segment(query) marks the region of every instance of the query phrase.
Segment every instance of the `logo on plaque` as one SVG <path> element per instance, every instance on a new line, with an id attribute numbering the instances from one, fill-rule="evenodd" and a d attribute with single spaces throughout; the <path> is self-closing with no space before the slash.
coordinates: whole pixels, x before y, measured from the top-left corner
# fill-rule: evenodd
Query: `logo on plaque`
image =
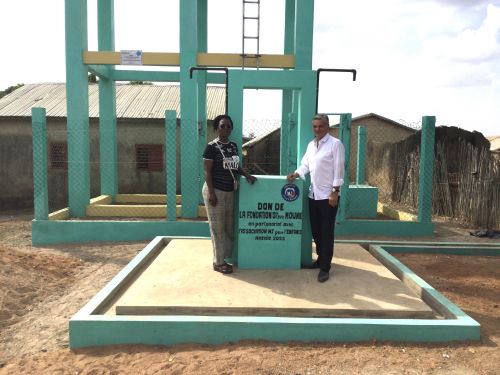
<path id="1" fill-rule="evenodd" d="M 290 202 L 294 201 L 298 198 L 300 193 L 298 188 L 297 185 L 293 184 L 287 184 L 283 186 L 281 190 L 281 194 L 284 200 Z"/>

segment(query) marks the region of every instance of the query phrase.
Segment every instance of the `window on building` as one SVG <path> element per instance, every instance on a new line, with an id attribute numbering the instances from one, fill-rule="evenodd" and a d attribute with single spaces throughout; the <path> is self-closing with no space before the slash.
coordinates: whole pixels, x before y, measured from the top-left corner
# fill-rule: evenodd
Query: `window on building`
<path id="1" fill-rule="evenodd" d="M 67 147 L 67 142 L 50 142 L 50 163 L 51 169 L 67 170 L 68 166 Z"/>
<path id="2" fill-rule="evenodd" d="M 151 171 L 163 171 L 163 145 L 159 144 L 136 144 L 136 166 L 138 170 Z"/>

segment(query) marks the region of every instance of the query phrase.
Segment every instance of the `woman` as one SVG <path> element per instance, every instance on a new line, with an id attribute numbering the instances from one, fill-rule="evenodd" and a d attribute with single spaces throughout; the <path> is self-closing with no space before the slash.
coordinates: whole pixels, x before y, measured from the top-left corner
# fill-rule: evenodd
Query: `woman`
<path id="1" fill-rule="evenodd" d="M 257 178 L 242 170 L 238 154 L 237 145 L 229 140 L 233 125 L 232 119 L 226 115 L 219 115 L 214 119 L 213 126 L 218 137 L 208 144 L 203 154 L 204 162 L 205 182 L 202 191 L 208 218 L 213 247 L 213 269 L 224 274 L 229 274 L 233 272 L 233 267 L 224 260 L 232 256 L 234 238 L 233 233 L 234 224 L 233 222 L 234 192 L 237 188 L 237 181 L 236 174 L 243 175 L 249 183 L 253 184 Z"/>

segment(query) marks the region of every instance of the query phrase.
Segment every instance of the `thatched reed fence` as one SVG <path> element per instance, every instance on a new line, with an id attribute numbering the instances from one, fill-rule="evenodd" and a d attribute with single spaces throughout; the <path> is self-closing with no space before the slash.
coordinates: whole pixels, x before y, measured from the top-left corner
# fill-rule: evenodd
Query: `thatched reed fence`
<path id="1" fill-rule="evenodd" d="M 433 185 L 433 214 L 446 216 L 477 227 L 492 229 L 500 227 L 500 161 L 489 151 L 489 143 L 481 133 L 467 131 L 454 127 L 437 127 L 435 139 L 435 159 Z M 398 143 L 367 142 L 367 180 L 371 184 L 379 187 L 381 201 L 392 202 L 416 209 L 418 204 L 419 158 L 421 133 L 419 132 Z"/>

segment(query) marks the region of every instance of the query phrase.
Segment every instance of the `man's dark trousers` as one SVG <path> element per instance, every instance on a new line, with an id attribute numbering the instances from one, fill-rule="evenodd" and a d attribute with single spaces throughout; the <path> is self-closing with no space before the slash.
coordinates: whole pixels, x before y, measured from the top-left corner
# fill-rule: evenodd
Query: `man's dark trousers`
<path id="1" fill-rule="evenodd" d="M 338 205 L 334 207 L 330 206 L 327 199 L 323 200 L 316 200 L 309 198 L 309 210 L 312 234 L 316 247 L 316 252 L 318 256 L 318 260 L 317 261 L 321 270 L 325 272 L 329 272 L 333 255 L 335 221 L 338 208 Z"/>

